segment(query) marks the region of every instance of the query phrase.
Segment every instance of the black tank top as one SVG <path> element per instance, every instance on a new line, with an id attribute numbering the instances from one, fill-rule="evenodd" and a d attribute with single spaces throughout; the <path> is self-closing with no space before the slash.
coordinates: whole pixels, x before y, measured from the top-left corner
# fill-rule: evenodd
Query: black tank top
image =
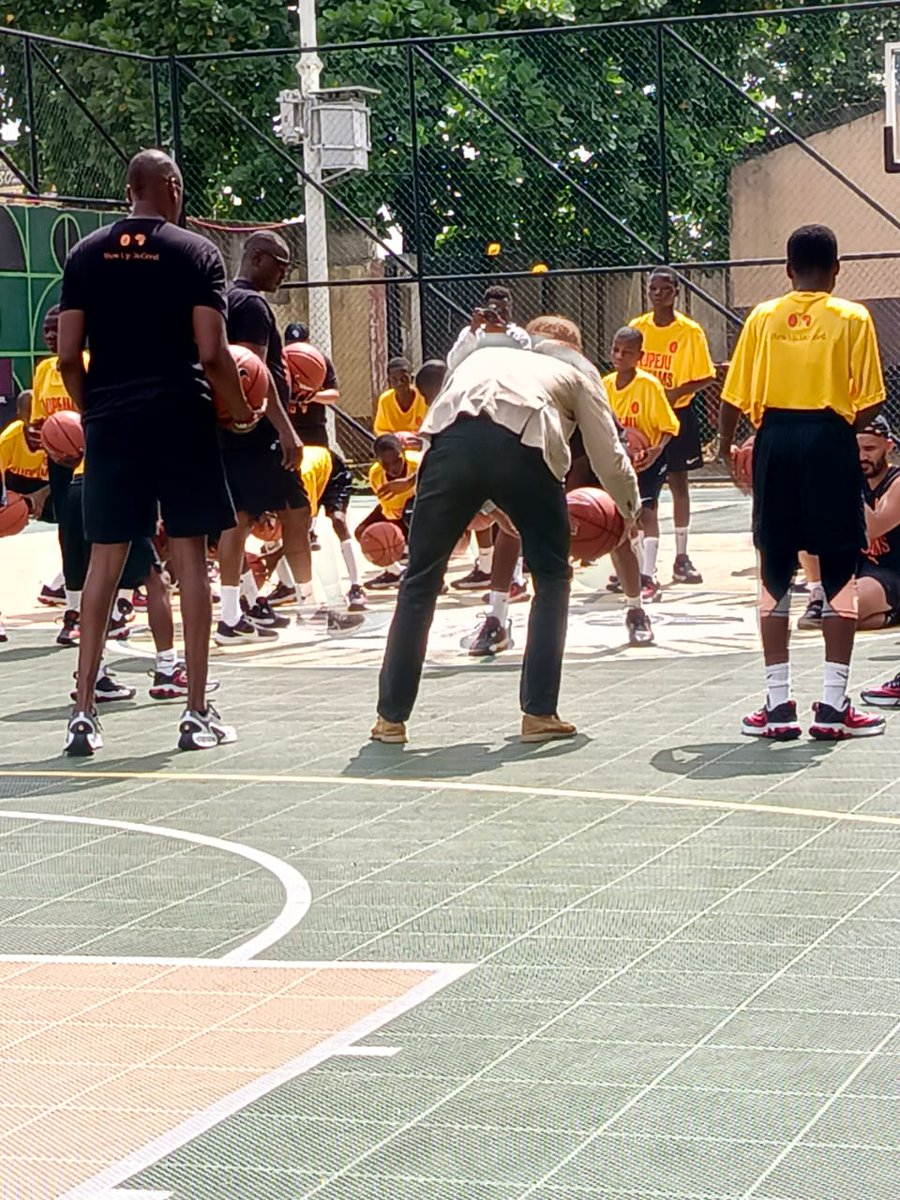
<path id="1" fill-rule="evenodd" d="M 900 572 L 900 525 L 870 543 L 864 552 L 866 557 L 879 565 Z M 892 466 L 878 486 L 873 490 L 864 484 L 864 499 L 870 509 L 874 509 L 878 500 L 882 497 L 900 475 L 900 467 Z"/>

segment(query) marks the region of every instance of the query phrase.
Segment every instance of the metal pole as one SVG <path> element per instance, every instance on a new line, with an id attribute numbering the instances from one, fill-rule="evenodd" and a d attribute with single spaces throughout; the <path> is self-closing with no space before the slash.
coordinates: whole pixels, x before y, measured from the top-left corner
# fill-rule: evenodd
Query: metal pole
<path id="1" fill-rule="evenodd" d="M 661 250 L 665 263 L 670 261 L 670 238 L 668 184 L 668 169 L 666 127 L 666 91 L 665 87 L 664 28 L 658 24 L 655 31 L 656 69 L 656 88 L 659 176 Z"/>
<path id="2" fill-rule="evenodd" d="M 172 155 L 182 172 L 183 195 L 182 212 L 179 221 L 179 225 L 186 226 L 187 194 L 187 184 L 184 178 L 185 168 L 181 136 L 180 91 L 180 82 L 179 65 L 176 56 L 169 56 L 169 77 L 171 112 L 172 147 Z"/>
<path id="3" fill-rule="evenodd" d="M 311 283 L 326 286 L 315 286 L 309 290 L 309 319 L 310 339 L 326 356 L 332 357 L 332 338 L 330 304 L 327 223 L 325 197 L 320 189 L 322 181 L 321 152 L 313 143 L 310 115 L 311 95 L 319 90 L 322 63 L 315 49 L 317 42 L 315 0 L 299 0 L 300 38 L 302 52 L 297 67 L 302 93 L 305 99 L 304 162 L 305 174 L 319 184 L 319 188 L 304 182 L 304 192 L 307 274 Z"/>
<path id="4" fill-rule="evenodd" d="M 428 290 L 423 278 L 427 270 L 427 266 L 422 219 L 422 203 L 419 152 L 417 98 L 415 74 L 415 52 L 413 46 L 408 46 L 406 53 L 407 80 L 412 172 L 413 229 L 418 279 L 417 285 L 422 362 L 428 359 L 430 340 L 428 326 Z"/>
<path id="5" fill-rule="evenodd" d="M 26 96 L 26 118 L 28 122 L 30 170 L 31 174 L 30 187 L 35 195 L 40 195 L 39 164 L 39 155 L 36 124 L 33 81 L 33 69 L 32 46 L 30 40 L 26 39 L 24 43 L 24 57 Z"/>
<path id="6" fill-rule="evenodd" d="M 162 118 L 159 83 L 158 63 L 155 59 L 151 64 L 151 89 L 154 119 L 154 138 L 156 147 L 162 148 L 163 142 L 163 135 Z"/>

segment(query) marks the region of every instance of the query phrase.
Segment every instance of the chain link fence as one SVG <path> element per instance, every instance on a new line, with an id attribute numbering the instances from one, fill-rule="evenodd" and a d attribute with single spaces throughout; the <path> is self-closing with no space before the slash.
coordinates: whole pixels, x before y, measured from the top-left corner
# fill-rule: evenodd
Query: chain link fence
<path id="1" fill-rule="evenodd" d="M 490 281 L 510 285 L 519 323 L 547 310 L 567 314 L 582 324 L 588 353 L 603 366 L 614 330 L 647 307 L 646 281 L 653 264 L 673 263 L 682 280 L 681 306 L 706 328 L 716 362 L 726 363 L 744 313 L 785 286 L 781 257 L 788 232 L 801 223 L 819 220 L 836 228 L 844 254 L 841 292 L 870 306 L 879 328 L 889 386 L 889 411 L 900 424 L 900 229 L 893 178 L 882 169 L 883 52 L 900 24 L 900 3 L 870 3 L 430 39 L 321 47 L 322 87 L 366 86 L 370 93 L 372 144 L 368 170 L 324 180 L 333 353 L 347 413 L 364 425 L 385 382 L 388 358 L 404 353 L 414 364 L 444 355 Z M 285 145 L 278 136 L 278 93 L 298 86 L 297 48 L 175 58 L 129 55 L 6 32 L 0 38 L 0 151 L 10 197 L 49 195 L 96 207 L 118 204 L 125 160 L 140 146 L 159 142 L 172 148 L 184 170 L 188 220 L 217 241 L 234 273 L 247 230 L 274 225 L 290 241 L 296 267 L 275 302 L 280 321 L 307 320 L 310 309 L 301 147 Z M 698 403 L 706 442 L 712 444 L 717 397 L 709 394 Z"/>

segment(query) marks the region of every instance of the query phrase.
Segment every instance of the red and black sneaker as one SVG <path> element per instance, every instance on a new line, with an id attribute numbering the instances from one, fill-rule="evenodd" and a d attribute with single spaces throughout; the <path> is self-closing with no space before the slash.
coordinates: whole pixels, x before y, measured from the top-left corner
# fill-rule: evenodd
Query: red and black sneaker
<path id="1" fill-rule="evenodd" d="M 743 718 L 741 728 L 742 735 L 760 737 L 778 741 L 786 741 L 798 739 L 802 731 L 797 716 L 796 702 L 788 701 L 771 709 L 766 704 L 759 710 Z"/>
<path id="2" fill-rule="evenodd" d="M 882 716 L 858 713 L 852 706 L 848 696 L 842 709 L 837 709 L 823 702 L 818 702 L 813 705 L 815 719 L 809 730 L 810 736 L 818 740 L 841 740 L 858 737 L 876 736 L 885 733 L 886 721 Z"/>
<path id="3" fill-rule="evenodd" d="M 861 701 L 868 705 L 887 708 L 900 707 L 900 673 L 892 679 L 879 686 L 861 691 Z"/>

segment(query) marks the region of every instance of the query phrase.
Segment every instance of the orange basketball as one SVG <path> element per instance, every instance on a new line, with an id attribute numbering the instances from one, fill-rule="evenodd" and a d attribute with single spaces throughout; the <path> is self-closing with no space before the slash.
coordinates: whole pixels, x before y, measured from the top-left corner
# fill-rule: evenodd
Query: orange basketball
<path id="1" fill-rule="evenodd" d="M 625 443 L 628 455 L 632 462 L 638 457 L 640 453 L 650 448 L 650 441 L 642 431 L 636 427 L 630 426 L 624 427 L 624 435 Z"/>
<path id="2" fill-rule="evenodd" d="M 365 529 L 359 540 L 361 551 L 367 560 L 377 566 L 388 567 L 398 562 L 406 551 L 406 540 L 402 531 L 398 526 L 387 522 L 377 522 Z"/>
<path id="3" fill-rule="evenodd" d="M 280 522 L 274 513 L 264 513 L 251 527 L 251 534 L 264 543 L 276 542 L 282 540 L 282 531 Z"/>
<path id="4" fill-rule="evenodd" d="M 28 523 L 30 512 L 29 504 L 23 497 L 12 491 L 7 491 L 7 504 L 0 509 L 0 537 L 12 536 L 22 531 Z"/>
<path id="5" fill-rule="evenodd" d="M 254 428 L 260 417 L 265 413 L 269 387 L 269 375 L 266 365 L 254 352 L 241 345 L 230 345 L 229 349 L 236 365 L 244 394 L 248 404 L 255 414 L 255 421 L 247 426 L 236 427 L 218 397 L 214 395 L 214 401 L 219 422 L 226 428 L 231 429 L 235 432 L 247 432 Z"/>
<path id="6" fill-rule="evenodd" d="M 735 473 L 738 485 L 744 491 L 752 491 L 752 469 L 755 435 L 750 435 L 735 452 Z"/>
<path id="7" fill-rule="evenodd" d="M 309 395 L 319 391 L 323 386 L 327 372 L 327 364 L 325 358 L 317 348 L 306 342 L 293 342 L 284 348 L 284 361 L 292 394 Z"/>
<path id="8" fill-rule="evenodd" d="M 597 488 L 583 487 L 571 491 L 566 498 L 568 507 L 571 537 L 570 557 L 591 561 L 609 553 L 619 543 L 624 531 L 624 523 L 622 517 L 609 494 Z"/>
<path id="9" fill-rule="evenodd" d="M 477 532 L 487 530 L 496 523 L 494 515 L 478 512 L 469 524 L 468 528 L 470 532 Z"/>
<path id="10" fill-rule="evenodd" d="M 45 420 L 41 428 L 41 439 L 44 450 L 53 461 L 59 463 L 81 458 L 84 453 L 84 436 L 80 414 L 73 411 L 65 410 L 53 414 Z"/>

